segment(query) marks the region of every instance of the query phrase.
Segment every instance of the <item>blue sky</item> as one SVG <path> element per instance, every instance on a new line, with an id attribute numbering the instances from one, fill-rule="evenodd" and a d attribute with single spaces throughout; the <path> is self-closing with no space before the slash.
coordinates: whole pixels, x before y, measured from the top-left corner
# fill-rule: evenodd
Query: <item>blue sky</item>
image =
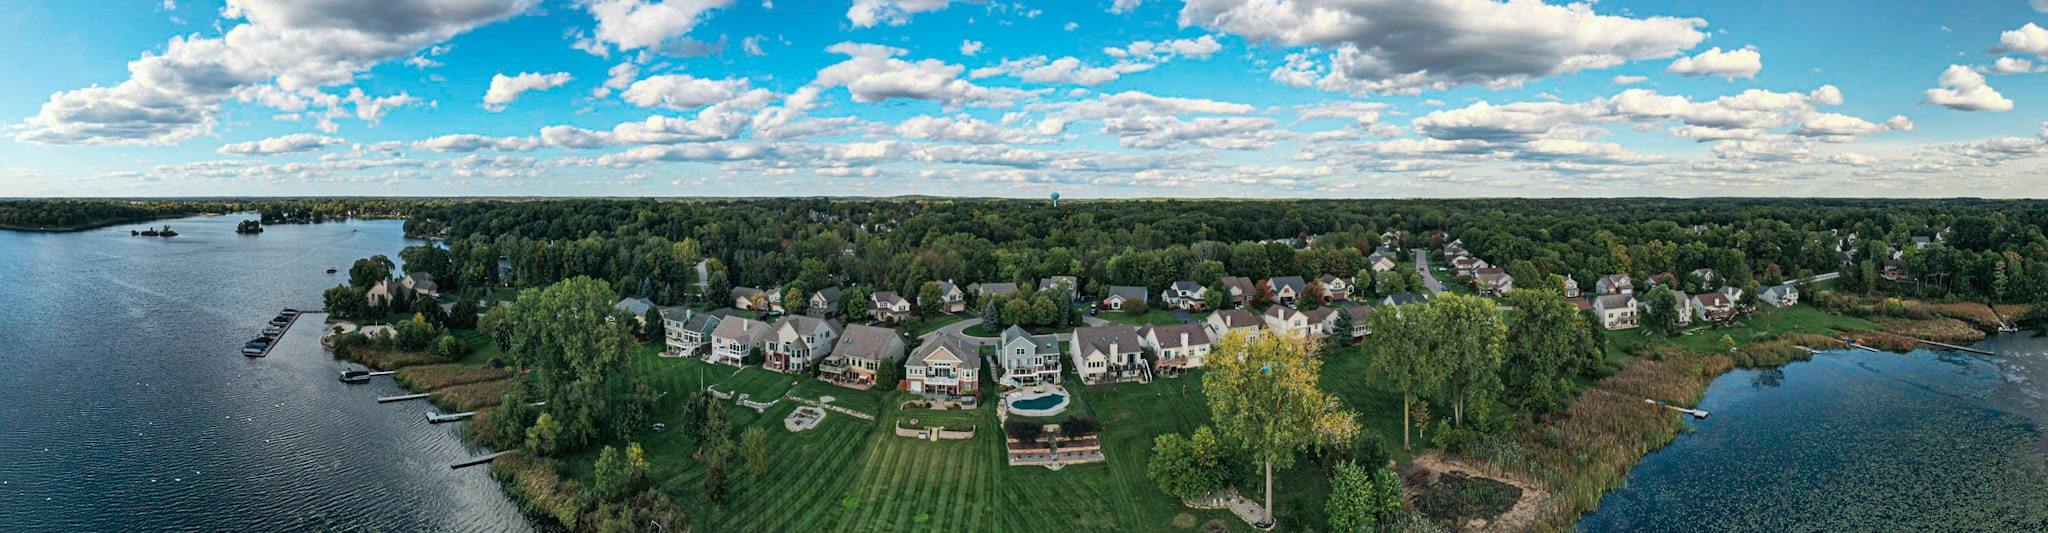
<path id="1" fill-rule="evenodd" d="M 0 14 L 0 73 L 0 196 L 367 195 L 847 196 L 904 195 L 1130 197 L 1757 196 L 2042 196 L 2048 113 L 2048 0 L 1954 2 L 1609 0 L 1591 4 L 1474 0 L 1085 0 L 1035 3 L 928 0 L 592 0 L 136 0 L 99 2 L 24 2 Z"/>

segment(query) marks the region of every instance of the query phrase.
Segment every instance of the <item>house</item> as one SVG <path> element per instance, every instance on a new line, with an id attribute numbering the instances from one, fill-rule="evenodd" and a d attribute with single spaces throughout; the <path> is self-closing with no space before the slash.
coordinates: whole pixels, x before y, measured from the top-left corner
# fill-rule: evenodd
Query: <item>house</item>
<path id="1" fill-rule="evenodd" d="M 1561 282 L 1564 294 L 1568 298 L 1579 298 L 1581 295 L 1581 286 L 1570 274 L 1563 276 Z"/>
<path id="2" fill-rule="evenodd" d="M 1671 292 L 1671 300 L 1674 306 L 1673 325 L 1684 326 L 1690 325 L 1696 313 L 1693 307 L 1691 298 L 1674 288 L 1660 288 L 1652 290 Z"/>
<path id="3" fill-rule="evenodd" d="M 1688 273 L 1699 280 L 1702 284 L 1710 286 L 1716 284 L 1716 279 L 1714 271 L 1709 268 L 1699 268 Z"/>
<path id="4" fill-rule="evenodd" d="M 808 298 L 807 313 L 815 317 L 830 317 L 839 315 L 841 291 L 839 287 L 833 286 L 813 292 Z"/>
<path id="5" fill-rule="evenodd" d="M 1366 261 L 1369 269 L 1376 273 L 1391 271 L 1398 267 L 1398 263 L 1394 258 L 1395 252 L 1385 248 L 1381 248 L 1366 257 Z"/>
<path id="6" fill-rule="evenodd" d="M 1488 268 L 1492 266 L 1483 260 L 1467 255 L 1463 255 L 1451 259 L 1450 264 L 1455 274 L 1461 277 L 1474 277 L 1479 269 Z"/>
<path id="7" fill-rule="evenodd" d="M 707 362 L 743 367 L 748 356 L 759 347 L 759 343 L 769 330 L 767 324 L 752 319 L 736 316 L 729 316 L 720 320 L 711 335 L 712 350 L 706 356 Z"/>
<path id="8" fill-rule="evenodd" d="M 1018 387 L 1049 383 L 1056 384 L 1061 381 L 1060 352 L 1060 341 L 1057 335 L 1032 335 L 1019 326 L 1013 325 L 1002 332 L 997 359 L 1001 366 L 1001 382 L 1009 386 Z"/>
<path id="9" fill-rule="evenodd" d="M 1293 308 L 1277 304 L 1268 307 L 1262 316 L 1265 329 L 1269 331 L 1287 334 L 1305 338 L 1311 335 L 1309 321 L 1305 314 Z"/>
<path id="10" fill-rule="evenodd" d="M 882 291 L 871 294 L 869 314 L 871 318 L 877 321 L 888 323 L 899 323 L 911 317 L 911 303 L 894 291 Z"/>
<path id="11" fill-rule="evenodd" d="M 1124 310 L 1127 305 L 1137 308 L 1148 304 L 1148 291 L 1142 286 L 1119 286 L 1113 285 L 1108 288 L 1108 296 L 1102 300 L 1101 307 L 1110 310 Z"/>
<path id="12" fill-rule="evenodd" d="M 1266 282 L 1267 300 L 1283 305 L 1294 306 L 1296 302 L 1306 291 L 1306 282 L 1301 276 L 1284 276 L 1269 278 Z"/>
<path id="13" fill-rule="evenodd" d="M 689 356 L 695 354 L 710 343 L 711 335 L 721 320 L 718 316 L 681 307 L 662 308 L 660 312 L 664 324 L 665 346 L 665 356 Z"/>
<path id="14" fill-rule="evenodd" d="M 431 274 L 426 272 L 407 272 L 400 280 L 400 284 L 403 288 L 411 290 L 419 294 L 434 296 L 439 296 L 438 286 Z"/>
<path id="15" fill-rule="evenodd" d="M 1211 339 L 1219 339 L 1233 332 L 1242 333 L 1249 337 L 1254 337 L 1258 335 L 1264 323 L 1256 316 L 1242 309 L 1223 309 L 1215 312 L 1204 320 L 1204 326 L 1210 333 Z"/>
<path id="16" fill-rule="evenodd" d="M 1913 245 L 1915 249 L 1923 249 L 1933 245 L 1935 242 L 1927 237 L 1913 237 Z"/>
<path id="17" fill-rule="evenodd" d="M 1203 367 L 1211 348 L 1211 339 L 1206 329 L 1200 324 L 1183 323 L 1170 325 L 1150 325 L 1140 328 L 1138 332 L 1142 347 L 1152 352 L 1155 358 L 1157 370 L 1164 375 L 1179 375 L 1187 369 Z"/>
<path id="18" fill-rule="evenodd" d="M 1351 281 L 1341 277 L 1326 274 L 1318 278 L 1317 282 L 1322 290 L 1322 302 L 1327 302 L 1348 300 L 1354 287 Z"/>
<path id="19" fill-rule="evenodd" d="M 1318 339 L 1326 337 L 1334 332 L 1336 327 L 1336 319 L 1340 311 L 1337 307 L 1320 307 L 1320 308 L 1308 310 L 1301 313 L 1307 321 L 1307 331 L 1309 336 Z"/>
<path id="20" fill-rule="evenodd" d="M 935 397 L 970 398 L 978 394 L 979 374 L 982 363 L 978 345 L 947 333 L 933 336 L 912 351 L 905 365 L 905 376 L 910 392 Z"/>
<path id="21" fill-rule="evenodd" d="M 1800 295 L 1797 288 L 1792 284 L 1783 284 L 1762 290 L 1758 295 L 1758 299 L 1775 307 L 1786 307 L 1798 304 Z"/>
<path id="22" fill-rule="evenodd" d="M 649 300 L 644 298 L 623 298 L 614 304 L 613 309 L 621 311 L 634 318 L 640 325 L 644 326 L 646 321 L 645 317 L 648 311 L 656 306 Z"/>
<path id="23" fill-rule="evenodd" d="M 1670 272 L 1662 272 L 1652 275 L 1648 280 L 1648 286 L 1652 288 L 1661 287 L 1676 289 L 1680 287 L 1678 276 Z"/>
<path id="24" fill-rule="evenodd" d="M 734 308 L 742 310 L 749 310 L 761 312 L 767 312 L 779 308 L 781 296 L 774 291 L 750 287 L 736 287 L 730 290 Z"/>
<path id="25" fill-rule="evenodd" d="M 1513 277 L 1505 272 L 1501 267 L 1485 267 L 1474 270 L 1473 281 L 1475 289 L 1482 293 L 1497 296 L 1504 296 L 1513 291 Z"/>
<path id="26" fill-rule="evenodd" d="M 1168 307 L 1189 311 L 1200 311 L 1206 309 L 1206 297 L 1209 291 L 1197 282 L 1184 280 L 1173 283 L 1162 294 L 1162 300 Z"/>
<path id="27" fill-rule="evenodd" d="M 1735 302 L 1739 303 L 1745 293 L 1744 289 L 1731 285 L 1727 286 L 1723 286 L 1718 292 L 1722 294 L 1731 302 Z"/>
<path id="28" fill-rule="evenodd" d="M 1075 370 L 1086 384 L 1133 380 L 1150 381 L 1150 370 L 1142 355 L 1142 343 L 1133 327 L 1124 325 L 1101 326 L 1081 328 L 1074 331 L 1069 352 Z"/>
<path id="29" fill-rule="evenodd" d="M 865 390 L 875 384 L 882 365 L 899 363 L 905 358 L 906 345 L 896 330 L 857 324 L 847 326 L 832 349 L 829 357 L 819 363 L 820 374 L 823 379 L 846 387 Z"/>
<path id="30" fill-rule="evenodd" d="M 1007 297 L 1015 294 L 1019 291 L 1016 283 L 975 283 L 967 286 L 967 291 L 984 300 L 992 296 Z"/>
<path id="31" fill-rule="evenodd" d="M 1256 285 L 1248 278 L 1242 277 L 1231 277 L 1227 276 L 1220 279 L 1220 284 L 1228 293 L 1229 305 L 1236 307 L 1249 305 L 1257 293 Z"/>
<path id="32" fill-rule="evenodd" d="M 1605 329 L 1612 330 L 1629 329 L 1637 327 L 1637 302 L 1632 294 L 1604 294 L 1594 299 L 1593 308 Z"/>
<path id="33" fill-rule="evenodd" d="M 764 368 L 785 373 L 800 374 L 810 371 L 818 361 L 829 354 L 840 333 L 837 326 L 822 319 L 799 315 L 783 316 L 769 326 L 769 332 L 761 338 Z"/>
<path id="34" fill-rule="evenodd" d="M 1361 340 L 1370 335 L 1371 331 L 1368 321 L 1371 309 L 1368 305 L 1348 305 L 1342 307 L 1342 312 L 1347 314 L 1351 322 L 1349 333 L 1354 340 Z M 1331 334 L 1339 333 L 1334 331 L 1335 321 L 1333 319 Z"/>
<path id="35" fill-rule="evenodd" d="M 959 313 L 965 311 L 965 292 L 950 280 L 936 282 L 938 286 L 941 300 L 940 306 L 943 313 Z"/>
<path id="36" fill-rule="evenodd" d="M 1726 294 L 1717 291 L 1695 295 L 1690 298 L 1692 307 L 1697 319 L 1710 322 L 1717 322 L 1726 320 L 1733 317 L 1735 313 L 1734 303 Z"/>
<path id="37" fill-rule="evenodd" d="M 1385 296 L 1381 301 L 1381 305 L 1386 306 L 1397 306 L 1422 303 L 1428 301 L 1428 296 L 1422 294 L 1410 293 L 1402 293 Z"/>
<path id="38" fill-rule="evenodd" d="M 1603 277 L 1596 281 L 1596 293 L 1602 295 L 1633 294 L 1634 290 L 1629 276 L 1625 274 L 1612 274 Z"/>
<path id="39" fill-rule="evenodd" d="M 1443 255 L 1447 258 L 1453 258 L 1468 255 L 1463 245 L 1462 239 L 1455 239 L 1444 244 L 1443 249 Z"/>
<path id="40" fill-rule="evenodd" d="M 1043 291 L 1051 290 L 1055 287 L 1063 285 L 1066 289 L 1077 293 L 1081 288 L 1078 278 L 1071 276 L 1053 276 L 1044 278 L 1039 281 L 1038 290 Z"/>

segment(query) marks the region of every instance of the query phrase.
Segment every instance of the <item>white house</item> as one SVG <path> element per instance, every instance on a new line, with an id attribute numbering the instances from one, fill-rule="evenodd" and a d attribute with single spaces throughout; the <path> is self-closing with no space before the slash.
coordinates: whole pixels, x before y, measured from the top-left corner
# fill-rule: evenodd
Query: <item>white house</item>
<path id="1" fill-rule="evenodd" d="M 1596 281 L 1596 293 L 1604 295 L 1627 294 L 1633 294 L 1634 289 L 1628 274 L 1612 274 L 1603 277 Z"/>
<path id="2" fill-rule="evenodd" d="M 719 317 L 681 307 L 668 307 L 660 311 L 663 320 L 666 351 L 663 355 L 672 357 L 694 355 L 710 343 L 711 335 L 720 321 Z"/>
<path id="3" fill-rule="evenodd" d="M 1215 312 L 1204 320 L 1204 325 L 1213 339 L 1220 339 L 1230 333 L 1235 332 L 1242 333 L 1249 337 L 1257 336 L 1264 324 L 1262 320 L 1248 312 L 1240 309 L 1223 309 Z"/>
<path id="4" fill-rule="evenodd" d="M 1211 339 L 1203 325 L 1186 323 L 1169 325 L 1149 325 L 1139 329 L 1138 333 L 1143 347 L 1153 352 L 1157 362 L 1155 366 L 1162 374 L 1177 375 L 1189 368 L 1198 368 L 1204 365 L 1211 348 Z"/>
<path id="5" fill-rule="evenodd" d="M 1133 327 L 1121 325 L 1104 326 L 1081 328 L 1074 331 L 1069 352 L 1074 367 L 1085 383 L 1095 384 L 1113 380 L 1118 381 L 1132 380 L 1149 381 L 1150 371 L 1142 355 L 1143 344 Z"/>
<path id="6" fill-rule="evenodd" d="M 1596 314 L 1601 320 L 1603 327 L 1610 330 L 1628 329 L 1638 327 L 1637 318 L 1637 302 L 1632 294 L 1603 294 L 1595 299 L 1593 306 Z"/>
<path id="7" fill-rule="evenodd" d="M 1777 307 L 1786 307 L 1798 304 L 1800 295 L 1798 289 L 1793 284 L 1783 284 L 1762 290 L 1758 295 L 1758 299 L 1770 305 Z"/>
<path id="8" fill-rule="evenodd" d="M 828 355 L 839 335 L 839 328 L 830 322 L 809 316 L 789 315 L 779 319 L 769 327 L 769 332 L 761 338 L 765 369 L 796 374 L 805 373 L 812 369 L 815 363 Z"/>
<path id="9" fill-rule="evenodd" d="M 931 396 L 956 397 L 971 397 L 978 393 L 979 373 L 982 362 L 978 345 L 950 334 L 939 334 L 930 338 L 912 352 L 905 364 L 905 378 L 908 383 L 910 392 Z"/>
<path id="10" fill-rule="evenodd" d="M 1162 302 L 1173 308 L 1191 311 L 1199 311 L 1206 308 L 1206 297 L 1209 290 L 1195 281 L 1184 281 L 1173 282 L 1162 294 Z"/>
<path id="11" fill-rule="evenodd" d="M 1262 316 L 1266 330 L 1305 338 L 1311 335 L 1310 324 L 1307 316 L 1298 310 L 1282 305 L 1275 305 L 1268 307 Z"/>
<path id="12" fill-rule="evenodd" d="M 746 358 L 758 345 L 760 340 L 769 330 L 766 324 L 756 320 L 735 316 L 722 318 L 711 336 L 713 349 L 706 356 L 707 362 L 737 366 L 743 366 Z"/>

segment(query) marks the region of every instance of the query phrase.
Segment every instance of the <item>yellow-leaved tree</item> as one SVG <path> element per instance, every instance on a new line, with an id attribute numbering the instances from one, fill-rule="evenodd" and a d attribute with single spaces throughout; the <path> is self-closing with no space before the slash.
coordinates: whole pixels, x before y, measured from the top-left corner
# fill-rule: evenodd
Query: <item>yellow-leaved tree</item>
<path id="1" fill-rule="evenodd" d="M 1264 522 L 1273 523 L 1273 469 L 1290 467 L 1298 452 L 1311 445 L 1344 445 L 1353 441 L 1359 429 L 1355 415 L 1342 407 L 1340 400 L 1318 388 L 1321 360 L 1314 356 L 1313 341 L 1286 335 L 1265 335 L 1251 337 L 1237 331 L 1225 336 L 1217 345 L 1208 360 L 1203 385 L 1216 427 L 1264 467 Z"/>

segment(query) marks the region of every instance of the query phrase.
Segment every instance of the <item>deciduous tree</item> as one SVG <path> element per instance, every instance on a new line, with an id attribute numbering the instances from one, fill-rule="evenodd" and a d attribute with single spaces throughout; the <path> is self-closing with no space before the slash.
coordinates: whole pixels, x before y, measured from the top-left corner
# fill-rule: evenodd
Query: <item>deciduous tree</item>
<path id="1" fill-rule="evenodd" d="M 1226 334 L 1209 360 L 1209 368 L 1202 381 L 1214 422 L 1222 434 L 1231 439 L 1256 462 L 1263 465 L 1265 481 L 1265 523 L 1272 523 L 1273 469 L 1290 466 L 1299 450 L 1321 441 L 1348 443 L 1359 429 L 1354 415 L 1344 409 L 1338 399 L 1318 388 L 1321 360 L 1310 356 L 1308 341 L 1280 334 L 1248 338 L 1242 333 Z"/>

